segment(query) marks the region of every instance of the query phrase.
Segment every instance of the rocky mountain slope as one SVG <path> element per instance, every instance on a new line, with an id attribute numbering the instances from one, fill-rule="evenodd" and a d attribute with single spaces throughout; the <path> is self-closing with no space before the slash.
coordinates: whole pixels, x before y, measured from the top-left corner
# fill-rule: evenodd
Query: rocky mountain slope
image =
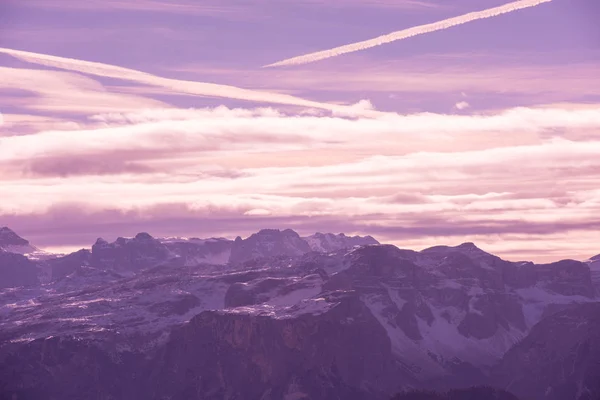
<path id="1" fill-rule="evenodd" d="M 545 318 L 533 328 L 530 334 L 508 351 L 501 362 L 495 369 L 493 375 L 496 383 L 527 399 L 561 400 L 565 399 L 582 400 L 600 400 L 600 302 L 580 305 L 570 306 Z"/>
<path id="2" fill-rule="evenodd" d="M 237 240 L 213 239 L 154 238 L 146 233 L 108 243 L 100 238 L 91 249 L 43 261 L 5 252 L 0 253 L 0 268 L 9 269 L 10 276 L 31 275 L 31 268 L 50 270 L 50 282 L 0 280 L 0 339 L 0 381 L 6 391 L 28 399 L 78 398 L 78 391 L 87 390 L 100 398 L 155 399 L 386 399 L 405 388 L 445 388 L 478 385 L 502 374 L 495 364 L 510 363 L 509 356 L 559 310 L 597 302 L 588 263 L 566 260 L 544 265 L 503 260 L 467 242 L 456 247 L 438 246 L 418 252 L 374 243 L 374 239 L 320 233 L 303 239 L 294 231 L 268 229 Z M 88 373 L 80 369 L 83 364 L 94 366 Z M 503 378 L 494 378 L 497 385 L 507 385 Z M 2 263 L 2 255 L 16 259 Z"/>

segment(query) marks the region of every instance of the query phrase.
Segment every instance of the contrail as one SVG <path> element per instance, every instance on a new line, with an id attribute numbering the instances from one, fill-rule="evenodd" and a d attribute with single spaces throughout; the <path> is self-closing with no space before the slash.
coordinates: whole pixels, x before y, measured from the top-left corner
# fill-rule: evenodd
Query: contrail
<path id="1" fill-rule="evenodd" d="M 289 95 L 269 92 L 245 89 L 233 86 L 201 82 L 170 79 L 135 70 L 112 65 L 75 59 L 4 48 L 0 48 L 0 53 L 4 53 L 26 62 L 97 76 L 126 80 L 163 88 L 176 92 L 202 96 L 217 97 L 267 103 L 290 105 L 322 109 L 336 112 L 356 114 L 358 110 L 352 106 L 331 104 L 312 101 Z M 371 115 L 375 116 L 382 113 L 376 111 L 364 110 L 364 116 Z"/>
<path id="2" fill-rule="evenodd" d="M 473 21 L 492 17 L 526 8 L 533 7 L 553 0 L 520 0 L 497 7 L 477 12 L 473 12 L 460 16 L 451 18 L 437 22 L 410 28 L 384 35 L 375 38 L 338 47 L 331 49 L 308 54 L 291 58 L 264 66 L 265 67 L 274 67 L 305 64 L 333 57 L 352 52 L 360 51 L 373 47 L 423 34 L 445 29 Z"/>

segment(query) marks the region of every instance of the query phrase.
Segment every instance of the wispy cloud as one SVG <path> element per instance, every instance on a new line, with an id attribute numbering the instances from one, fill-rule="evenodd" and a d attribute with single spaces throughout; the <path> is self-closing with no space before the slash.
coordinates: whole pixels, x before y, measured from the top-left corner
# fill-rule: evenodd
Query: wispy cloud
<path id="1" fill-rule="evenodd" d="M 79 123 L 66 119 L 24 114 L 0 114 L 0 136 L 11 136 L 15 135 L 39 133 L 40 131 L 51 130 L 61 130 L 61 131 L 82 129 Z"/>
<path id="2" fill-rule="evenodd" d="M 344 54 L 363 50 L 400 40 L 403 40 L 411 37 L 441 30 L 481 19 L 489 18 L 527 8 L 534 7 L 553 0 L 520 0 L 497 7 L 477 12 L 473 12 L 460 16 L 429 24 L 419 26 L 395 32 L 372 39 L 346 45 L 327 50 L 317 52 L 291 58 L 267 65 L 264 67 L 275 67 L 295 65 L 310 63 L 329 58 L 339 56 Z"/>
<path id="3" fill-rule="evenodd" d="M 73 71 L 102 77 L 120 79 L 163 88 L 175 93 L 184 93 L 202 96 L 235 99 L 265 103 L 271 103 L 321 109 L 342 113 L 356 113 L 357 108 L 349 106 L 331 104 L 307 100 L 289 95 L 264 91 L 250 90 L 226 85 L 164 78 L 143 72 L 107 64 L 41 54 L 4 48 L 0 48 L 0 53 L 4 53 L 27 62 L 45 66 Z M 368 112 L 374 115 L 375 111 Z"/>
<path id="4" fill-rule="evenodd" d="M 146 97 L 112 92 L 95 80 L 74 73 L 33 69 L 0 67 L 0 86 L 4 91 L 0 96 L 0 105 L 17 106 L 26 110 L 41 112 L 53 112 L 57 114 L 81 114 L 86 115 L 99 113 L 133 111 L 146 108 L 167 108 L 168 104 Z M 10 119 L 15 124 L 19 123 L 18 119 Z"/>

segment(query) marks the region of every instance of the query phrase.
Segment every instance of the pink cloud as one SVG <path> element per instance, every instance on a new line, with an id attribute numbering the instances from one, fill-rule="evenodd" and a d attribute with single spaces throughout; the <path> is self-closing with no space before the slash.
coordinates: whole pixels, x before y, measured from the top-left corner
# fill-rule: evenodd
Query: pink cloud
<path id="1" fill-rule="evenodd" d="M 17 98 L 13 96 L 0 95 L 0 101 L 10 104 L 20 103 L 21 107 L 32 112 L 46 112 L 89 115 L 100 113 L 136 111 L 146 108 L 165 108 L 170 107 L 165 103 L 145 97 L 111 92 L 98 82 L 92 79 L 73 73 L 32 69 L 0 67 L 0 87 L 7 91 L 18 90 L 25 93 Z M 51 122 L 52 118 L 45 118 Z M 37 117 L 38 121 L 43 117 Z"/>

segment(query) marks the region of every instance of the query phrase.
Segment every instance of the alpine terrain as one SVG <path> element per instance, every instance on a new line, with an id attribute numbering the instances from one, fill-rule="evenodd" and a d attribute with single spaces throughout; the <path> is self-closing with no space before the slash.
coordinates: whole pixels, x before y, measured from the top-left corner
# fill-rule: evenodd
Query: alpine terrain
<path id="1" fill-rule="evenodd" d="M 265 229 L 245 238 L 155 238 L 146 232 L 109 242 L 100 238 L 89 248 L 66 255 L 46 254 L 8 228 L 0 228 L 0 399 L 25 400 L 106 399 L 146 400 L 233 399 L 265 400 L 436 399 L 598 400 L 600 396 L 600 257 L 585 261 L 563 260 L 548 264 L 507 261 L 484 251 L 472 243 L 428 248 L 421 251 L 406 250 L 365 237 L 318 233 L 304 238 L 292 230 Z"/>

